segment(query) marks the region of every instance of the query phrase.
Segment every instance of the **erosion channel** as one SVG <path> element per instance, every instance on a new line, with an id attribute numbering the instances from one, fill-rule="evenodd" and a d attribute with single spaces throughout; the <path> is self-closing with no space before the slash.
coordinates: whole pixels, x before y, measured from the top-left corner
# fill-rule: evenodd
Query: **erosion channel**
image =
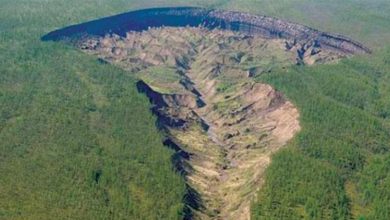
<path id="1" fill-rule="evenodd" d="M 186 218 L 197 219 L 250 219 L 250 204 L 264 180 L 263 176 L 272 154 L 284 146 L 300 130 L 298 110 L 284 96 L 269 85 L 253 80 L 261 74 L 272 74 L 273 69 L 286 68 L 292 65 L 312 65 L 330 62 L 358 53 L 369 53 L 368 49 L 356 42 L 341 36 L 322 32 L 300 25 L 273 18 L 242 13 L 194 8 L 165 8 L 143 10 L 94 21 L 52 32 L 42 38 L 46 40 L 67 40 L 86 52 L 98 56 L 100 60 L 119 66 L 133 74 L 140 80 L 137 85 L 139 91 L 146 94 L 153 105 L 152 112 L 158 116 L 158 125 L 166 135 L 165 145 L 174 149 L 176 153 L 172 159 L 177 170 L 182 173 L 188 184 L 189 192 L 187 199 Z"/>

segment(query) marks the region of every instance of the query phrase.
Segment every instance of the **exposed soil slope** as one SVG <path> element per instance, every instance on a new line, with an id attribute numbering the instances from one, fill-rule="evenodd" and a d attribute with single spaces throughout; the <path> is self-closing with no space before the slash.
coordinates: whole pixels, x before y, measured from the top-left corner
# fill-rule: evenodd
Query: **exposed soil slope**
<path id="1" fill-rule="evenodd" d="M 248 219 L 251 200 L 262 183 L 264 171 L 270 162 L 270 155 L 285 145 L 300 129 L 297 109 L 278 92 L 268 85 L 254 82 L 252 78 L 257 74 L 264 74 L 276 67 L 281 67 L 308 60 L 312 62 L 323 62 L 335 59 L 343 55 L 330 51 L 318 51 L 301 59 L 295 47 L 286 47 L 290 44 L 282 40 L 271 40 L 258 37 L 250 37 L 227 31 L 216 30 L 212 31 L 202 28 L 162 28 L 141 32 L 129 32 L 125 39 L 115 35 L 102 38 L 89 38 L 79 44 L 80 48 L 97 55 L 102 59 L 116 64 L 137 74 L 142 81 L 138 84 L 139 90 L 146 93 L 155 106 L 153 110 L 159 117 L 159 125 L 167 131 L 168 143 L 175 146 L 181 156 L 176 162 L 177 168 L 185 174 L 190 187 L 200 194 L 200 206 L 191 203 L 196 219 Z"/>

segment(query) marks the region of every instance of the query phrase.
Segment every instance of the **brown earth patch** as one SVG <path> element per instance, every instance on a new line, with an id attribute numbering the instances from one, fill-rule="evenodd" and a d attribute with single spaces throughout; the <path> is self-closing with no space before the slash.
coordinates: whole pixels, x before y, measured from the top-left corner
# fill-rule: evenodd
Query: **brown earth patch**
<path id="1" fill-rule="evenodd" d="M 271 161 L 271 155 L 285 145 L 300 130 L 298 110 L 282 94 L 266 84 L 254 82 L 253 78 L 261 74 L 267 74 L 276 68 L 286 67 L 297 63 L 314 64 L 338 59 L 344 55 L 335 52 L 319 49 L 312 45 L 307 46 L 302 57 L 297 46 L 284 40 L 266 39 L 259 37 L 250 37 L 229 31 L 209 30 L 202 28 L 159 28 L 141 32 L 129 32 L 125 38 L 114 35 L 101 38 L 88 38 L 79 42 L 79 47 L 89 53 L 97 55 L 102 59 L 117 65 L 133 73 L 143 81 L 138 84 L 140 91 L 145 93 L 154 105 L 153 111 L 159 116 L 159 124 L 165 131 L 171 143 L 178 147 L 178 151 L 185 152 L 185 157 L 180 158 L 180 170 L 186 174 L 186 179 L 190 187 L 200 194 L 201 206 L 188 206 L 192 209 L 195 219 L 250 219 L 250 204 L 264 180 L 264 171 Z"/>

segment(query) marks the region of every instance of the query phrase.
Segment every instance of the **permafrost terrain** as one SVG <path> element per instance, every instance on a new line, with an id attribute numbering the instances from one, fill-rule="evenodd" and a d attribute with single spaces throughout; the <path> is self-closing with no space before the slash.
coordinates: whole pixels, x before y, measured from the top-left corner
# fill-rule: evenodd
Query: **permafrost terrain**
<path id="1" fill-rule="evenodd" d="M 262 184 L 265 169 L 270 163 L 271 155 L 284 146 L 300 130 L 298 110 L 282 94 L 266 84 L 256 82 L 255 78 L 262 74 L 271 74 L 275 69 L 288 67 L 292 65 L 309 65 L 332 62 L 356 53 L 365 53 L 370 51 L 358 43 L 341 36 L 320 32 L 304 26 L 283 21 L 273 18 L 250 15 L 243 13 L 191 8 L 175 8 L 173 9 L 156 9 L 132 12 L 132 19 L 143 19 L 138 22 L 131 20 L 132 27 L 125 28 L 125 22 L 118 23 L 117 29 L 113 28 L 103 30 L 98 24 L 108 24 L 109 18 L 54 32 L 43 38 L 56 40 L 70 37 L 76 33 L 78 37 L 71 41 L 86 52 L 97 56 L 102 60 L 119 66 L 135 75 L 140 80 L 137 86 L 139 91 L 146 94 L 153 105 L 152 111 L 158 116 L 158 125 L 166 134 L 165 144 L 177 151 L 172 160 L 177 170 L 183 174 L 187 181 L 188 187 L 186 218 L 203 219 L 250 219 L 250 204 Z M 130 14 L 112 17 L 113 25 Z"/>

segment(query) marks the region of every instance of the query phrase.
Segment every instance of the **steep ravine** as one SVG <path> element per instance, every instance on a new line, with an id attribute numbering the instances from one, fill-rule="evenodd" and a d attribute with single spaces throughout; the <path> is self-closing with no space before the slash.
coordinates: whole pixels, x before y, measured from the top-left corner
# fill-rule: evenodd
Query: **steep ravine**
<path id="1" fill-rule="evenodd" d="M 195 219 L 249 219 L 250 203 L 262 183 L 264 171 L 270 162 L 270 155 L 285 145 L 300 129 L 297 109 L 278 92 L 268 85 L 254 82 L 252 77 L 270 70 L 275 66 L 283 66 L 292 65 L 296 62 L 297 54 L 293 49 L 287 49 L 284 41 L 263 39 L 258 37 L 251 37 L 227 31 L 211 31 L 201 28 L 162 28 L 140 33 L 128 33 L 126 38 L 111 36 L 103 38 L 91 38 L 79 44 L 80 48 L 101 58 L 136 73 L 141 80 L 138 84 L 138 89 L 149 97 L 154 106 L 153 111 L 159 118 L 158 124 L 167 134 L 167 143 L 182 155 L 174 161 L 178 170 L 184 174 L 190 188 L 199 194 L 199 203 L 189 205 Z M 336 58 L 337 54 L 325 52 L 319 56 L 321 62 L 329 57 Z"/>
<path id="2" fill-rule="evenodd" d="M 167 8 L 137 11 L 70 27 L 50 33 L 42 38 L 56 40 L 63 39 L 68 40 L 87 53 L 98 56 L 100 60 L 114 64 L 128 71 L 140 80 L 137 85 L 139 91 L 148 97 L 153 105 L 152 110 L 158 117 L 157 124 L 166 135 L 165 145 L 177 151 L 171 160 L 177 169 L 185 178 L 189 187 L 186 197 L 186 219 L 241 219 L 246 220 L 250 218 L 250 204 L 264 181 L 264 172 L 271 161 L 271 155 L 284 146 L 300 130 L 298 109 L 279 92 L 267 84 L 258 83 L 253 79 L 262 74 L 271 74 L 281 68 L 288 68 L 292 65 L 310 65 L 333 62 L 357 53 L 371 52 L 359 43 L 341 36 L 322 32 L 300 25 L 273 18 L 242 13 L 194 8 Z"/>
<path id="3" fill-rule="evenodd" d="M 223 115 L 210 107 L 199 108 L 193 100 L 190 108 L 187 101 L 181 102 L 171 102 L 172 99 L 161 94 L 162 98 L 166 100 L 166 106 L 158 106 L 158 99 L 152 90 L 142 83 L 141 91 L 146 93 L 161 113 L 174 112 L 178 109 L 184 117 L 181 118 L 174 114 L 167 114 L 186 123 L 178 127 L 171 123 L 166 123 L 169 138 L 174 143 L 188 156 L 183 157 L 185 165 L 180 168 L 185 170 L 187 180 L 190 186 L 200 193 L 201 203 L 205 209 L 195 210 L 196 217 L 200 219 L 249 219 L 249 212 L 250 202 L 255 193 L 262 184 L 264 171 L 270 162 L 270 155 L 284 145 L 299 130 L 298 113 L 294 106 L 268 85 L 252 83 L 244 86 L 241 93 L 230 99 L 243 103 L 242 107 L 229 109 L 229 114 Z M 209 95 L 203 94 L 207 104 L 216 98 L 213 94 Z"/>

